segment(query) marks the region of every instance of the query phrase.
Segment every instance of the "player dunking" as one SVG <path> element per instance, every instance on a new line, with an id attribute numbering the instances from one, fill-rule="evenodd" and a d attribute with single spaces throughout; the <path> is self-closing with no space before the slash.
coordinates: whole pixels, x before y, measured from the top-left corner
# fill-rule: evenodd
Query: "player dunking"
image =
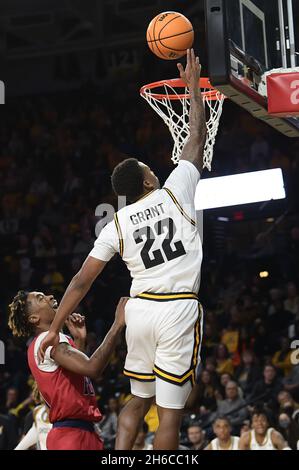
<path id="1" fill-rule="evenodd" d="M 103 450 L 103 443 L 94 429 L 94 423 L 99 422 L 101 418 L 92 384 L 90 378 L 98 377 L 107 365 L 124 325 L 124 307 L 127 299 L 121 299 L 117 307 L 115 321 L 103 342 L 90 358 L 78 350 L 74 342 L 68 337 L 60 333 L 56 347 L 47 349 L 44 362 L 40 365 L 37 360 L 37 351 L 40 343 L 47 333 L 55 314 L 57 303 L 53 296 L 47 296 L 41 292 L 29 292 L 19 291 L 10 305 L 9 326 L 14 336 L 27 338 L 33 335 L 35 336 L 28 349 L 28 364 L 41 394 L 49 409 L 49 419 L 53 426 L 47 437 L 47 450 Z M 83 316 L 74 313 L 68 320 L 67 325 L 70 331 L 78 337 L 78 346 L 83 343 L 80 338 L 82 329 L 85 329 Z"/>
<path id="2" fill-rule="evenodd" d="M 183 408 L 192 388 L 200 349 L 202 313 L 197 294 L 199 288 L 202 257 L 201 241 L 194 221 L 195 217 L 194 197 L 203 164 L 203 154 L 206 138 L 206 124 L 204 107 L 199 86 L 201 66 L 193 50 L 187 50 L 187 68 L 178 63 L 180 74 L 190 91 L 190 136 L 183 150 L 180 163 L 170 175 L 162 190 L 158 179 L 148 166 L 134 159 L 126 159 L 115 168 L 112 177 L 112 186 L 118 195 L 126 196 L 132 204 L 117 212 L 113 221 L 102 230 L 91 252 L 78 273 L 72 280 L 65 293 L 49 332 L 40 345 L 39 356 L 41 361 L 48 346 L 58 344 L 58 333 L 64 321 L 90 289 L 93 282 L 116 252 L 120 254 L 132 274 L 131 298 L 126 305 L 125 317 L 127 328 L 126 337 L 128 349 L 124 373 L 130 378 L 133 397 L 120 414 L 116 445 L 116 449 L 132 449 L 141 423 L 155 396 L 159 415 L 159 427 L 155 435 L 154 449 L 177 449 Z"/>

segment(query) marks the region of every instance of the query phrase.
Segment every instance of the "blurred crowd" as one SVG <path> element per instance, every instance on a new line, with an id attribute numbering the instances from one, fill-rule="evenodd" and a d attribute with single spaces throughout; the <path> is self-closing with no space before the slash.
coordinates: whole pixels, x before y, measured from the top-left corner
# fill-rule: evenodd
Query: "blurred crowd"
<path id="1" fill-rule="evenodd" d="M 32 425 L 32 410 L 36 403 L 32 390 L 33 381 L 29 374 L 26 359 L 26 345 L 13 340 L 7 329 L 7 305 L 18 289 L 39 290 L 53 294 L 60 300 L 66 287 L 92 247 L 95 239 L 95 226 L 100 219 L 94 212 L 100 203 L 117 204 L 110 183 L 110 175 L 115 165 L 128 155 L 150 164 L 163 181 L 172 169 L 170 132 L 137 95 L 134 88 L 127 84 L 126 88 L 113 90 L 109 93 L 91 88 L 72 93 L 20 99 L 11 102 L 1 109 L 0 134 L 0 263 L 1 276 L 0 297 L 0 339 L 5 343 L 5 365 L 0 365 L 0 448 L 13 448 Z M 253 223 L 248 225 L 246 244 L 235 226 L 218 250 L 210 240 L 203 264 L 200 297 L 205 310 L 204 336 L 197 383 L 188 401 L 181 431 L 182 448 L 203 449 L 215 434 L 215 420 L 220 416 L 228 417 L 232 434 L 238 436 L 250 428 L 250 415 L 255 405 L 261 405 L 267 410 L 274 427 L 280 431 L 292 448 L 296 448 L 299 437 L 299 357 L 293 354 L 292 342 L 299 339 L 298 245 L 299 239 L 298 185 L 299 177 L 299 142 L 282 137 L 232 104 L 227 102 L 215 150 L 213 176 L 277 167 L 282 167 L 288 195 L 287 215 L 281 223 L 264 232 Z M 129 294 L 130 277 L 119 259 L 114 258 L 79 307 L 87 319 L 86 354 L 91 354 L 102 340 L 112 322 L 115 306 L 120 296 Z M 117 350 L 103 377 L 94 383 L 104 418 L 101 426 L 106 448 L 113 448 L 119 410 L 130 397 L 129 381 L 121 374 L 126 350 L 124 340 Z M 153 404 L 135 443 L 136 449 L 149 448 L 158 424 L 157 410 Z M 259 276 L 259 266 L 263 263 L 273 268 L 273 275 L 263 278 Z M 207 234 L 213 230 L 213 223 L 207 222 Z"/>

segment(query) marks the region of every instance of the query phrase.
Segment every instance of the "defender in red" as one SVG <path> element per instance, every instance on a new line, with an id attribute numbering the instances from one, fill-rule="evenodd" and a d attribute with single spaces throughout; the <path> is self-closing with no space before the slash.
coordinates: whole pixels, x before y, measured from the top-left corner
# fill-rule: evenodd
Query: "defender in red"
<path id="1" fill-rule="evenodd" d="M 125 326 L 124 315 L 124 309 L 127 299 L 122 297 L 117 307 L 114 322 L 103 342 L 90 358 L 77 348 L 83 348 L 85 329 L 84 317 L 78 314 L 71 314 L 66 323 L 77 344 L 69 337 L 60 332 L 58 345 L 47 349 L 43 363 L 39 363 L 37 353 L 40 343 L 46 335 L 56 312 L 57 302 L 52 295 L 47 296 L 41 292 L 29 292 L 19 291 L 10 305 L 9 326 L 15 336 L 22 337 L 35 336 L 28 349 L 28 363 L 32 374 L 37 382 L 38 388 L 50 410 L 49 417 L 53 427 L 47 438 L 47 450 L 103 450 L 103 442 L 94 428 L 94 424 L 100 421 L 102 416 L 98 408 L 93 387 L 90 379 L 99 376 L 107 365 L 116 345 L 121 332 Z"/>

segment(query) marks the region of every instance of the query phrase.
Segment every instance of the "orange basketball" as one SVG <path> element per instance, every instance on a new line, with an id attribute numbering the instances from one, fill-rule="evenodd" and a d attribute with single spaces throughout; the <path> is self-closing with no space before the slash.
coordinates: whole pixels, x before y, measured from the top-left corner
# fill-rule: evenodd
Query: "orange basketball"
<path id="1" fill-rule="evenodd" d="M 178 12 L 168 11 L 159 14 L 151 21 L 148 27 L 146 36 L 149 47 L 153 53 L 161 59 L 170 60 L 175 60 L 185 55 L 187 49 L 192 47 L 194 38 L 194 33 L 192 24 L 185 16 Z"/>

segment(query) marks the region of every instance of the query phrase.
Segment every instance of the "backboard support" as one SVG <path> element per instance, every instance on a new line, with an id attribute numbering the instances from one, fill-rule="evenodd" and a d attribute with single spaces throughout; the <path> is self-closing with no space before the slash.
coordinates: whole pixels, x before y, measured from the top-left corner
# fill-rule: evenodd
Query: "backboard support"
<path id="1" fill-rule="evenodd" d="M 299 0 L 205 0 L 206 30 L 206 38 L 209 66 L 209 74 L 212 85 L 233 101 L 248 111 L 257 118 L 265 122 L 288 137 L 299 137 L 299 118 L 294 117 L 282 118 L 269 115 L 267 99 L 259 93 L 259 84 L 264 73 L 275 68 L 289 68 L 299 66 L 299 56 L 296 52 L 296 41 L 299 45 Z M 294 18 L 298 19 L 297 23 Z"/>

